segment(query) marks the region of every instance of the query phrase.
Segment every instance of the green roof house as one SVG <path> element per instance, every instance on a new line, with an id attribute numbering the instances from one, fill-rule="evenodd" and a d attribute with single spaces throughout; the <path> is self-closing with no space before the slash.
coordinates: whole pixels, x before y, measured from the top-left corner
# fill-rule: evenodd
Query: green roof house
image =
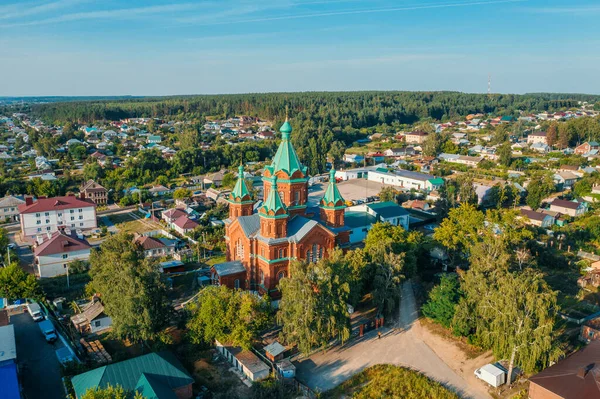
<path id="1" fill-rule="evenodd" d="M 127 391 L 133 392 L 137 391 L 144 397 L 148 399 L 187 399 L 192 397 L 192 389 L 193 379 L 171 352 L 163 352 L 159 353 L 152 353 L 124 361 L 107 365 L 73 377 L 71 381 L 77 398 L 81 398 L 89 389 L 103 389 L 110 385 L 123 387 Z"/>

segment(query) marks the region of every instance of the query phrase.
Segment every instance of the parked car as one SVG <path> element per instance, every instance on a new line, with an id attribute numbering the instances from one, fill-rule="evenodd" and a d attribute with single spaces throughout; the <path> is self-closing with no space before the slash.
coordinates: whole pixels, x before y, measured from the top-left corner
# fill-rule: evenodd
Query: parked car
<path id="1" fill-rule="evenodd" d="M 486 382 L 492 386 L 497 387 L 504 384 L 506 381 L 506 372 L 498 366 L 491 364 L 487 364 L 482 367 L 474 371 L 476 377 Z"/>
<path id="2" fill-rule="evenodd" d="M 57 336 L 56 331 L 53 324 L 52 324 L 51 320 L 45 320 L 39 323 L 40 330 L 42 331 L 42 332 L 45 338 L 48 343 L 51 343 L 57 340 Z"/>
<path id="3" fill-rule="evenodd" d="M 39 305 L 40 304 L 33 302 L 35 303 L 31 303 L 27 304 L 27 309 L 33 320 L 37 322 L 43 320 L 44 320 L 44 316 Z"/>

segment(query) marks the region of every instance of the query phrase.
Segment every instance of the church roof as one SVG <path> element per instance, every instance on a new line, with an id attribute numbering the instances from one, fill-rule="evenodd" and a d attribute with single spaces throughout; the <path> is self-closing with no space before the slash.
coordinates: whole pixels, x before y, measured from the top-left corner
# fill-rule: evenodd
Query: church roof
<path id="1" fill-rule="evenodd" d="M 341 195 L 337 186 L 335 176 L 335 169 L 331 168 L 330 173 L 329 183 L 321 202 L 321 206 L 327 208 L 332 208 L 338 206 L 344 206 L 345 201 Z"/>
<path id="2" fill-rule="evenodd" d="M 250 216 L 241 216 L 237 218 L 238 221 L 245 235 L 249 237 L 255 233 L 260 229 L 260 218 L 258 214 L 254 214 Z"/>
<path id="3" fill-rule="evenodd" d="M 240 202 L 251 199 L 251 194 L 247 187 L 244 177 L 244 169 L 241 164 L 238 169 L 239 172 L 238 179 L 233 190 L 232 191 L 229 196 L 229 202 Z"/>
<path id="4" fill-rule="evenodd" d="M 288 176 L 292 176 L 293 172 L 300 171 L 306 176 L 307 168 L 301 164 L 293 146 L 289 139 L 292 131 L 292 128 L 286 118 L 286 122 L 281 126 L 280 131 L 282 134 L 282 140 L 270 166 L 265 167 L 274 175 L 279 170 L 286 172 Z"/>
<path id="5" fill-rule="evenodd" d="M 287 213 L 287 209 L 280 196 L 277 187 L 277 178 L 278 177 L 274 176 L 273 183 L 271 189 L 267 198 L 260 209 L 261 213 L 268 214 L 272 212 L 271 216 L 275 216 L 279 211 L 283 210 L 286 215 Z"/>

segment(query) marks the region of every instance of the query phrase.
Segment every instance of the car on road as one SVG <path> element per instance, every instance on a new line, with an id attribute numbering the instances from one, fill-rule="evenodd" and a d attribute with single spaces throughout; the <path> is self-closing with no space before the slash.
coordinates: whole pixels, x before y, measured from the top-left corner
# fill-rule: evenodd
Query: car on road
<path id="1" fill-rule="evenodd" d="M 45 320 L 39 323 L 39 327 L 48 343 L 52 343 L 56 341 L 58 338 L 53 324 L 51 320 Z"/>
<path id="2" fill-rule="evenodd" d="M 44 316 L 38 303 L 32 302 L 34 303 L 31 303 L 27 304 L 27 309 L 29 314 L 30 314 L 34 321 L 39 321 L 44 320 Z"/>

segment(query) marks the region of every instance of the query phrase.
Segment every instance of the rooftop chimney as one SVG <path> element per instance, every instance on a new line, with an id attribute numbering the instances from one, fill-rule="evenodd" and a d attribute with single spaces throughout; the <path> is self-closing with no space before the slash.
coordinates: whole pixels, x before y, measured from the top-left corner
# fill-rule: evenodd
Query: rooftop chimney
<path id="1" fill-rule="evenodd" d="M 33 197 L 28 196 L 28 197 L 25 198 L 25 204 L 28 205 L 28 206 L 33 204 Z"/>
<path id="2" fill-rule="evenodd" d="M 84 192 L 80 192 L 80 199 L 85 199 L 86 197 Z"/>
<path id="3" fill-rule="evenodd" d="M 42 244 L 44 239 L 43 240 L 43 235 L 37 235 L 36 238 L 37 244 L 40 245 Z"/>

